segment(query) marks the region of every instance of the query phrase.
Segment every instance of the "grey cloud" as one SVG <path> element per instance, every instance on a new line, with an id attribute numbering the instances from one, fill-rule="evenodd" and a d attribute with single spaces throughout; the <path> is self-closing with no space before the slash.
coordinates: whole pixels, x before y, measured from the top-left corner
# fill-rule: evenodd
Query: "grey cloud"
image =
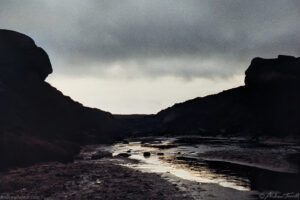
<path id="1" fill-rule="evenodd" d="M 117 63 L 129 73 L 134 73 L 144 76 L 162 76 L 169 75 L 187 78 L 200 77 L 225 77 L 235 73 L 241 73 L 247 66 L 253 56 L 273 57 L 279 54 L 287 54 L 300 55 L 300 2 L 296 0 L 283 1 L 279 0 L 253 0 L 249 1 L 235 0 L 189 0 L 185 1 L 177 0 L 126 0 L 82 1 L 76 0 L 48 1 L 44 0 L 8 1 L 0 1 L 0 22 L 1 28 L 11 28 L 29 34 L 42 46 L 49 52 L 53 63 L 64 73 L 76 74 L 101 75 Z"/>

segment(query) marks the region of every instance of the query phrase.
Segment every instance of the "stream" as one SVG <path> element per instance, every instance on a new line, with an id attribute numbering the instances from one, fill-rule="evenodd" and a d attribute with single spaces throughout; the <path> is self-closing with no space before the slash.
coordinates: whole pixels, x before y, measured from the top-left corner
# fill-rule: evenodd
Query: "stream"
<path id="1" fill-rule="evenodd" d="M 300 179 L 297 162 L 290 158 L 299 157 L 300 148 L 298 144 L 288 143 L 278 143 L 274 141 L 254 142 L 244 138 L 201 137 L 154 137 L 129 139 L 111 146 L 100 146 L 100 150 L 110 151 L 114 157 L 128 157 L 129 160 L 134 160 L 139 162 L 126 162 L 121 165 L 144 172 L 148 172 L 160 174 L 171 182 L 175 182 L 179 179 L 201 184 L 209 183 L 239 191 L 244 191 L 267 192 L 271 191 L 282 192 L 295 192 L 299 191 Z"/>

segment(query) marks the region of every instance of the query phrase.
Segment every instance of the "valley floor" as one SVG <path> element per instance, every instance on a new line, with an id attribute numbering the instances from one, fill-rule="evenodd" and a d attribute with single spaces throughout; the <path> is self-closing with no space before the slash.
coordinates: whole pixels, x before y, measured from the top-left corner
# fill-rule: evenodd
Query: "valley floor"
<path id="1" fill-rule="evenodd" d="M 66 164 L 55 162 L 50 162 L 36 165 L 26 168 L 20 168 L 0 173 L 0 199 L 81 199 L 104 199 L 113 200 L 118 199 L 122 200 L 129 199 L 158 199 L 175 200 L 204 199 L 208 200 L 227 199 L 252 199 L 254 198 L 250 192 L 243 192 L 228 188 L 222 187 L 216 184 L 203 184 L 174 177 L 171 175 L 165 175 L 153 173 L 144 173 L 138 170 L 122 166 L 135 161 L 125 158 L 116 157 L 112 158 L 104 158 L 97 160 L 79 160 L 72 163 Z M 173 181 L 167 181 L 168 178 Z"/>
<path id="2" fill-rule="evenodd" d="M 159 176 L 154 174 L 144 173 L 115 164 L 115 161 L 108 159 L 102 159 L 98 161 L 81 161 L 67 164 L 63 164 L 55 162 L 46 163 L 33 166 L 26 168 L 21 168 L 1 174 L 0 191 L 0 199 L 88 199 L 173 199 L 183 200 L 186 199 L 191 199 L 188 194 L 179 190 L 166 180 L 162 180 Z"/>
<path id="3" fill-rule="evenodd" d="M 4 172 L 0 172 L 0 199 L 106 199 L 110 200 L 119 199 L 154 199 L 170 199 L 187 200 L 191 199 L 224 200 L 270 199 L 268 195 L 273 195 L 272 191 L 280 191 L 284 193 L 292 191 L 295 198 L 299 197 L 297 189 L 299 173 L 289 160 L 284 159 L 288 155 L 299 155 L 299 146 L 288 144 L 258 144 L 239 139 L 211 138 L 187 138 L 149 138 L 128 140 L 111 145 L 99 145 L 85 146 L 76 157 L 74 162 L 65 164 L 54 162 L 41 163 L 25 168 L 14 169 Z"/>

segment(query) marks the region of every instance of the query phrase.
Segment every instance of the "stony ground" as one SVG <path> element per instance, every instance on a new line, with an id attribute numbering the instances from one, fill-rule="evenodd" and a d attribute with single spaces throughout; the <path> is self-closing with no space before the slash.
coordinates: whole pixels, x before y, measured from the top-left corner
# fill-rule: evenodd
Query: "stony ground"
<path id="1" fill-rule="evenodd" d="M 136 164 L 140 161 L 127 158 L 127 156 L 118 156 L 112 157 L 111 153 L 100 148 L 97 146 L 85 146 L 74 162 L 66 164 L 55 162 L 44 163 L 25 168 L 20 168 L 0 173 L 0 200 L 5 199 L 46 199 L 50 200 L 55 199 L 103 199 L 112 200 L 117 199 L 124 200 L 128 199 L 133 200 L 147 199 L 156 200 L 166 199 L 167 200 L 191 200 L 189 199 L 209 200 L 258 199 L 254 192 L 245 192 L 223 187 L 217 184 L 208 184 L 185 180 L 168 173 L 144 173 L 133 168 L 125 167 L 131 164 Z"/>
<path id="2" fill-rule="evenodd" d="M 68 164 L 54 163 L 48 163 L 37 165 L 30 167 L 13 170 L 1 174 L 0 191 L 1 199 L 89 199 L 172 199 L 176 199 L 180 200 L 191 199 L 185 192 L 181 191 L 176 187 L 167 181 L 162 179 L 159 175 L 147 173 L 142 173 L 138 171 L 112 163 L 109 159 L 102 159 L 97 161 L 81 161 Z"/>

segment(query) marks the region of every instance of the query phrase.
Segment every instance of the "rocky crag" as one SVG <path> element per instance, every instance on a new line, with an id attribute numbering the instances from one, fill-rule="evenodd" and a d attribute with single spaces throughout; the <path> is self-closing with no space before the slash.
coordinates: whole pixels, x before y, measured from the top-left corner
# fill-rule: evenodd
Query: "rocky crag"
<path id="1" fill-rule="evenodd" d="M 45 81 L 46 77 L 52 72 L 52 67 L 47 53 L 41 48 L 35 45 L 34 41 L 28 36 L 12 31 L 4 30 L 0 30 L 0 139 L 0 170 L 9 167 L 27 165 L 42 161 L 54 160 L 63 161 L 71 160 L 73 155 L 78 152 L 80 144 L 110 142 L 117 137 L 118 124 L 111 114 L 98 109 L 88 108 L 64 95 Z"/>

